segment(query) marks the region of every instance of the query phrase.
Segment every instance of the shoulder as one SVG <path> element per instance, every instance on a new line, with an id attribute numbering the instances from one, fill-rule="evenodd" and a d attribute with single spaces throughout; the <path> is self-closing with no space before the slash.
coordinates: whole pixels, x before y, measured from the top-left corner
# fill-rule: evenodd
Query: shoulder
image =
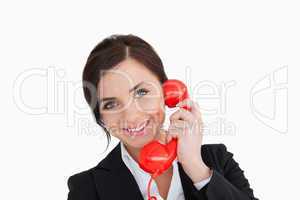
<path id="1" fill-rule="evenodd" d="M 92 171 L 95 169 L 93 168 L 71 175 L 68 179 L 67 182 L 69 189 L 69 190 L 73 190 L 77 189 L 84 190 L 86 188 L 91 187 L 89 186 L 93 185 L 93 180 Z"/>
<path id="2" fill-rule="evenodd" d="M 93 168 L 86 170 L 72 175 L 68 178 L 67 183 L 69 190 L 68 196 L 68 200 L 79 199 L 84 196 L 84 197 L 88 197 L 87 196 L 91 199 L 97 199 L 97 193 L 92 174 L 92 171 L 95 169 Z"/>
<path id="3" fill-rule="evenodd" d="M 97 165 L 89 169 L 80 172 L 70 176 L 68 180 L 68 185 L 70 182 L 72 186 L 72 183 L 76 184 L 76 183 L 80 184 L 85 183 L 87 184 L 93 181 L 93 174 L 97 171 L 105 171 L 110 170 L 110 168 L 114 167 L 120 163 L 116 163 L 116 161 L 120 160 L 120 144 L 119 144 L 109 152 Z"/>
<path id="4" fill-rule="evenodd" d="M 117 145 L 112 151 L 95 166 L 91 168 L 84 171 L 79 172 L 70 176 L 67 181 L 68 189 L 69 187 L 69 192 L 68 199 L 74 199 L 73 196 L 82 196 L 84 193 L 84 196 L 90 196 L 90 199 L 96 199 L 97 193 L 96 182 L 96 178 L 100 176 L 105 175 L 111 168 L 116 167 L 118 166 L 119 154 L 120 145 Z"/>
<path id="5" fill-rule="evenodd" d="M 115 162 L 119 159 L 120 155 L 120 144 L 118 144 L 95 166 L 91 168 L 84 171 L 82 171 L 73 175 L 69 177 L 68 182 L 84 183 L 89 182 L 93 180 L 93 174 L 97 171 L 105 171 L 109 170 L 112 166 L 116 165 Z"/>
<path id="6" fill-rule="evenodd" d="M 98 184 L 100 179 L 102 183 L 102 181 L 106 179 L 107 172 L 108 172 L 112 169 L 116 168 L 120 165 L 121 161 L 120 154 L 120 145 L 117 145 L 112 151 L 108 153 L 108 155 L 99 162 L 96 166 L 81 172 L 72 175 L 68 178 L 67 183 L 69 190 L 68 196 L 68 200 L 84 200 L 88 199 L 93 200 L 99 199 L 99 190 L 97 187 L 97 182 Z"/>
<path id="7" fill-rule="evenodd" d="M 208 144 L 202 145 L 201 150 L 201 155 L 203 160 L 207 165 L 216 169 L 221 172 L 223 171 L 227 163 L 232 159 L 233 155 L 232 153 L 228 151 L 226 146 L 224 144 L 220 143 L 221 144 Z"/>
<path id="8" fill-rule="evenodd" d="M 76 173 L 74 174 L 69 177 L 67 183 L 68 181 L 68 186 L 71 187 L 75 187 L 79 185 L 80 184 L 90 184 L 92 181 L 92 172 L 93 168 L 90 169 Z"/>

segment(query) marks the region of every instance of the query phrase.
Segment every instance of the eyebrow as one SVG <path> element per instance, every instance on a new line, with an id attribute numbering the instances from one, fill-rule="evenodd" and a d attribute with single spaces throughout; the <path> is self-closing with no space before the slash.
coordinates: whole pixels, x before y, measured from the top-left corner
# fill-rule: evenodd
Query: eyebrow
<path id="1" fill-rule="evenodd" d="M 129 89 L 129 93 L 130 93 L 135 90 L 141 85 L 145 82 L 143 81 L 141 81 L 141 82 L 134 86 L 133 88 Z M 105 97 L 107 98 L 100 99 L 100 104 L 105 101 L 111 100 L 115 100 L 117 98 L 113 97 Z"/>

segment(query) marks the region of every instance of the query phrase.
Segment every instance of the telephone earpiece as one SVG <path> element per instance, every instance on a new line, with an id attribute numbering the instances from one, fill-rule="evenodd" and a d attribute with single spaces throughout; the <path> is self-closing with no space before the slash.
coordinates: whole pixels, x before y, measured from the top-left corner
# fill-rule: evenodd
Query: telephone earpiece
<path id="1" fill-rule="evenodd" d="M 168 169 L 172 164 L 172 163 L 177 156 L 177 139 L 174 137 L 171 141 L 166 144 L 161 144 L 159 141 L 155 140 L 152 141 L 147 144 L 141 149 L 139 157 L 139 166 L 145 171 L 151 174 L 151 178 L 148 184 L 148 199 L 151 200 L 156 199 L 156 197 L 150 196 L 150 189 L 151 181 L 158 176 Z M 174 79 L 170 79 L 163 83 L 163 89 L 165 104 L 170 108 L 176 107 L 178 103 L 188 98 L 187 88 L 184 83 L 178 80 Z M 181 107 L 190 111 L 190 107 L 186 106 Z"/>

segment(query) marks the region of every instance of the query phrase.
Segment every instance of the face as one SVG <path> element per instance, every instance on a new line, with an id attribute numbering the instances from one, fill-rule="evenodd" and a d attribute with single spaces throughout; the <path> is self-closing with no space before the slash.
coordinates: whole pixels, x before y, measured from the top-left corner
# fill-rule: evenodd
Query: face
<path id="1" fill-rule="evenodd" d="M 165 118 L 165 109 L 162 88 L 161 84 L 156 76 L 142 64 L 132 58 L 128 58 L 120 63 L 110 70 L 103 73 L 98 85 L 98 92 L 100 101 L 99 108 L 103 122 L 111 134 L 121 140 L 125 144 L 135 148 L 140 148 L 149 142 L 160 137 L 160 131 Z"/>

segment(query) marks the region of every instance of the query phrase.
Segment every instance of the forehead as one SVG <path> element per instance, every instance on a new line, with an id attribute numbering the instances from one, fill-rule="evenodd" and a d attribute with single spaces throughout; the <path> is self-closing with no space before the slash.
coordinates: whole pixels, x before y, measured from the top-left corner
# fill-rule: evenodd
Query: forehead
<path id="1" fill-rule="evenodd" d="M 103 97 L 112 96 L 116 96 L 121 93 L 126 92 L 137 84 L 143 81 L 147 83 L 145 84 L 152 85 L 159 85 L 160 83 L 155 75 L 148 69 L 144 65 L 132 58 L 128 58 L 117 65 L 111 69 L 105 72 L 105 73 L 101 78 L 98 84 L 98 91 L 102 95 L 99 95 Z"/>

